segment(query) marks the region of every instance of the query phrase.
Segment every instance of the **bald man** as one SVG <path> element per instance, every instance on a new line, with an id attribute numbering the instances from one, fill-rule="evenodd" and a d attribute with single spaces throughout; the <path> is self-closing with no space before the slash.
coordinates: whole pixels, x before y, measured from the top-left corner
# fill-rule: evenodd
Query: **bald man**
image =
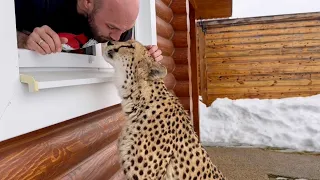
<path id="1" fill-rule="evenodd" d="M 132 29 L 138 16 L 139 8 L 139 0 L 15 0 L 16 22 L 18 45 L 19 48 L 23 48 L 35 51 L 42 54 L 48 54 L 62 51 L 62 44 L 67 43 L 67 39 L 63 37 L 59 37 L 57 33 L 71 33 L 77 35 L 83 35 L 88 39 L 93 39 L 100 43 L 110 40 L 119 41 L 126 41 L 132 38 Z M 162 53 L 157 46 L 147 46 L 151 55 L 158 61 L 162 59 Z"/>

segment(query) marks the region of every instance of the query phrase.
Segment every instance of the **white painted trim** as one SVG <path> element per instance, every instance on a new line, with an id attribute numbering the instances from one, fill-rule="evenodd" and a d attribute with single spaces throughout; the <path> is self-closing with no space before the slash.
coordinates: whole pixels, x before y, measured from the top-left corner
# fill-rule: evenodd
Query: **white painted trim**
<path id="1" fill-rule="evenodd" d="M 135 39 L 140 42 L 144 45 L 157 45 L 157 40 L 156 21 L 156 20 L 155 0 L 140 0 L 140 8 L 138 17 L 136 22 L 135 29 L 134 34 L 135 32 Z"/>
<path id="2" fill-rule="evenodd" d="M 28 50 L 17 49 L 17 44 L 14 5 L 14 1 L 4 1 L 0 7 L 0 23 L 5 25 L 6 28 L 0 28 L 0 38 L 3 43 L 0 43 L 0 52 L 2 62 L 0 68 L 0 80 L 1 84 L 0 103 L 0 142 L 24 134 L 43 128 L 86 114 L 118 104 L 121 102 L 115 86 L 111 81 L 113 68 L 101 57 L 101 48 L 97 45 L 96 56 L 92 56 L 66 53 L 59 53 L 43 56 Z M 33 78 L 40 85 L 41 91 L 34 93 L 30 93 L 27 85 L 20 82 L 20 73 Z M 51 88 L 59 86 L 59 88 Z"/>
<path id="3" fill-rule="evenodd" d="M 28 50 L 24 49 L 18 49 L 19 57 L 19 67 L 21 68 L 42 67 L 74 67 L 97 68 L 113 68 L 112 66 L 103 59 L 101 49 L 101 44 L 98 44 L 96 49 L 97 49 L 96 53 L 97 53 L 95 56 L 91 55 L 78 54 L 61 52 L 62 53 L 57 53 L 46 55 L 42 55 L 33 51 Z"/>
<path id="4" fill-rule="evenodd" d="M 41 71 L 34 69 L 28 70 L 29 68 L 20 69 L 20 82 L 28 84 L 29 92 L 37 92 L 41 90 L 46 89 L 62 87 L 74 86 L 99 83 L 112 82 L 113 80 L 113 74 L 110 69 L 103 70 L 101 69 L 75 69 L 71 70 L 58 68 L 54 70 L 45 70 L 40 67 Z"/>
<path id="5" fill-rule="evenodd" d="M 19 49 L 17 48 L 17 44 L 14 5 L 14 1 L 4 1 L 0 7 L 0 23 L 5 24 L 6 28 L 0 28 L 0 38 L 3 43 L 0 43 L 0 52 L 3 62 L 0 67 L 0 80 L 1 84 L 0 103 L 0 142 L 24 134 L 59 123 L 86 114 L 118 104 L 122 102 L 112 81 L 112 66 L 105 61 L 101 55 L 101 46 L 96 44 L 96 52 L 95 56 L 65 53 L 59 53 L 42 56 L 32 51 Z M 135 31 L 136 39 L 147 45 L 157 45 L 156 24 L 155 0 L 141 0 L 141 5 L 139 18 L 137 22 Z M 31 84 L 31 90 L 41 90 L 36 93 L 30 93 L 28 86 L 25 82 Z"/>
<path id="6" fill-rule="evenodd" d="M 121 103 L 121 100 L 117 93 L 116 87 L 111 82 L 86 85 L 65 87 L 50 89 L 44 89 L 36 93 L 30 93 L 28 90 L 27 85 L 21 83 L 16 79 L 14 89 L 6 104 L 6 108 L 1 110 L 3 111 L 0 121 L 0 142 L 14 137 L 62 122 L 66 121 L 79 116 L 83 115 Z"/>

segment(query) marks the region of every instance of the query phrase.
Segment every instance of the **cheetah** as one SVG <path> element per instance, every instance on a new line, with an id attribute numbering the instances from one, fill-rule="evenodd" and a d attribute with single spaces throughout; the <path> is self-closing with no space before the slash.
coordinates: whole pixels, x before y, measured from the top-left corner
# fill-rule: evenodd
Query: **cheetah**
<path id="1" fill-rule="evenodd" d="M 130 40 L 126 42 L 115 42 L 111 41 L 102 44 L 102 50 L 103 58 L 115 68 L 115 85 L 121 98 L 122 109 L 127 119 L 119 138 L 119 146 L 120 164 L 126 179 L 131 180 L 178 180 L 189 179 L 191 180 L 204 179 L 225 180 L 226 178 L 218 168 L 212 162 L 209 156 L 200 143 L 198 138 L 195 132 L 190 118 L 179 101 L 178 98 L 168 91 L 162 79 L 168 74 L 166 67 L 155 61 L 148 52 L 146 48 L 139 42 L 134 40 Z"/>

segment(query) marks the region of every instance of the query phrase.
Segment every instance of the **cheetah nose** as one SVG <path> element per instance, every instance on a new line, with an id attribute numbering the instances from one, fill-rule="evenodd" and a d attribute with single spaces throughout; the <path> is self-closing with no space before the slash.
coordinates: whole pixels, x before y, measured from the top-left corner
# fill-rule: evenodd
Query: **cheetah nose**
<path id="1" fill-rule="evenodd" d="M 115 51 L 113 50 L 109 50 L 108 52 L 108 56 L 111 58 L 113 58 Z"/>
<path id="2" fill-rule="evenodd" d="M 108 41 L 107 44 L 107 46 L 115 45 L 110 41 Z"/>

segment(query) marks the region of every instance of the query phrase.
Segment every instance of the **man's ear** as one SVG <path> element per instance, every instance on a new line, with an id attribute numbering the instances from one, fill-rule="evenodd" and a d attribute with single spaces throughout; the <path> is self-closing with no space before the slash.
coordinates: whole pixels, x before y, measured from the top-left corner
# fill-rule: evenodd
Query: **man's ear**
<path id="1" fill-rule="evenodd" d="M 81 0 L 83 1 L 79 1 L 79 3 L 83 3 L 83 7 L 85 7 L 87 13 L 92 11 L 94 9 L 94 5 L 95 5 L 93 0 Z"/>
<path id="2" fill-rule="evenodd" d="M 167 74 L 167 70 L 166 67 L 157 62 L 152 62 L 150 66 L 149 65 L 149 70 L 148 79 L 151 80 L 155 80 L 164 78 Z"/>

